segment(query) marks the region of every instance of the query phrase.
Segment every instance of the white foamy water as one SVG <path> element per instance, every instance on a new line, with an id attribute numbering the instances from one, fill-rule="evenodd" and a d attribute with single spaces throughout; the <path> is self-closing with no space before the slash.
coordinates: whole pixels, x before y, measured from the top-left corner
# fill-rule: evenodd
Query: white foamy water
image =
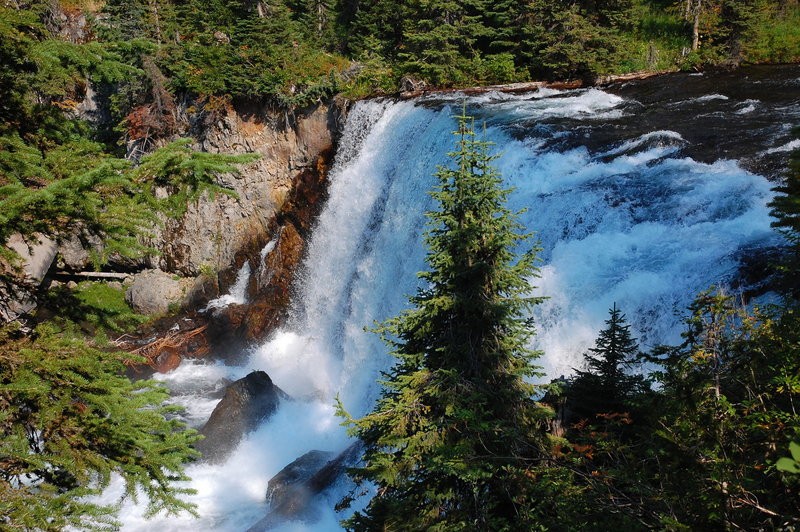
<path id="1" fill-rule="evenodd" d="M 768 154 L 785 152 L 789 152 L 800 148 L 800 139 L 795 139 L 783 145 L 773 148 L 766 150 L 764 153 Z"/>
<path id="2" fill-rule="evenodd" d="M 242 266 L 237 274 L 236 280 L 234 284 L 230 289 L 228 293 L 208 302 L 204 310 L 219 309 L 224 308 L 232 304 L 244 304 L 247 300 L 247 293 L 246 295 L 247 286 L 251 273 L 251 269 L 249 263 L 245 262 Z"/>
<path id="3" fill-rule="evenodd" d="M 683 138 L 679 133 L 672 131 L 655 131 L 631 140 L 624 142 L 619 146 L 601 154 L 604 157 L 626 153 L 643 147 L 654 146 L 667 149 L 667 151 L 655 152 L 650 154 L 660 156 L 676 151 L 681 144 L 686 144 Z"/>
<path id="4" fill-rule="evenodd" d="M 729 98 L 730 97 L 720 94 L 712 94 L 710 95 L 706 95 L 695 99 L 694 101 L 699 102 L 711 101 L 716 100 L 728 100 Z"/>
<path id="5" fill-rule="evenodd" d="M 670 106 L 679 106 L 691 103 L 699 103 L 715 101 L 725 101 L 729 100 L 729 97 L 721 94 L 708 94 L 700 97 L 683 100 L 670 104 Z"/>
<path id="6" fill-rule="evenodd" d="M 216 465 L 198 464 L 189 466 L 186 471 L 192 479 L 190 486 L 197 490 L 197 494 L 186 499 L 197 503 L 201 518 L 197 519 L 186 516 L 166 518 L 145 519 L 142 507 L 127 502 L 122 508 L 120 516 L 126 531 L 243 531 L 253 525 L 266 514 L 268 507 L 265 494 L 268 481 L 287 464 L 308 451 L 319 448 L 341 450 L 347 446 L 346 437 L 340 429 L 332 402 L 285 402 L 270 420 L 244 439 L 225 463 Z M 117 478 L 106 492 L 105 499 L 109 502 L 118 498 L 125 491 L 122 482 Z M 331 511 L 325 518 L 332 529 L 339 529 L 338 520 Z M 302 530 L 327 530 L 316 525 L 290 524 L 294 528 L 300 526 Z"/>
<path id="7" fill-rule="evenodd" d="M 753 112 L 761 102 L 758 100 L 752 99 L 748 99 L 736 105 L 738 109 L 734 112 L 737 114 L 747 114 Z"/>
<path id="8" fill-rule="evenodd" d="M 546 88 L 527 94 L 508 94 L 493 92 L 466 98 L 471 104 L 478 105 L 491 110 L 493 114 L 501 114 L 513 120 L 540 120 L 561 118 L 580 119 L 618 118 L 624 115 L 621 106 L 624 101 L 621 97 L 595 88 L 564 91 Z M 451 102 L 455 105 L 465 100 L 465 96 L 461 92 L 447 95 L 432 94 L 429 99 L 441 102 Z"/>
<path id="9" fill-rule="evenodd" d="M 436 166 L 449 164 L 445 153 L 453 149 L 455 120 L 461 105 L 456 98 L 425 102 L 359 101 L 351 110 L 331 174 L 328 200 L 311 238 L 290 320 L 252 353 L 246 365 L 234 368 L 199 362 L 186 364 L 161 379 L 175 390 L 174 402 L 187 406 L 189 422 L 198 427 L 210 413 L 214 400 L 196 398 L 220 392 L 226 383 L 257 369 L 266 371 L 276 384 L 300 401 L 286 403 L 258 431 L 247 436 L 227 463 L 216 466 L 198 464 L 188 468 L 202 519 L 174 518 L 144 521 L 137 506 L 126 504 L 122 514 L 126 531 L 245 530 L 268 511 L 264 497 L 267 481 L 288 463 L 311 449 L 340 452 L 349 442 L 333 413 L 334 397 L 339 396 L 350 413 L 358 417 L 371 409 L 379 390 L 376 380 L 393 362 L 381 340 L 364 328 L 398 314 L 418 287 L 417 272 L 425 268 L 422 236 L 426 221 L 425 212 L 435 207 L 429 195 Z M 679 155 L 685 140 L 673 131 L 655 131 L 606 146 L 596 154 L 583 147 L 548 152 L 547 142 L 566 132 L 539 130 L 519 123 L 541 119 L 576 118 L 588 124 L 605 116 L 622 116 L 625 100 L 597 89 L 541 92 L 506 97 L 495 93 L 469 99 L 468 111 L 488 120 L 487 137 L 502 155 L 495 161 L 507 184 L 516 188 L 510 197 L 511 209 L 526 209 L 521 222 L 541 240 L 541 278 L 531 280 L 535 293 L 549 298 L 533 312 L 537 333 L 531 347 L 546 351 L 539 361 L 550 379 L 571 372 L 595 338 L 615 301 L 646 346 L 677 340 L 681 327 L 675 313 L 685 308 L 695 294 L 714 283 L 726 283 L 737 273 L 737 251 L 773 245 L 781 241 L 769 226 L 770 182 L 725 159 L 705 165 Z M 313 524 L 289 523 L 279 530 L 337 531 L 340 516 L 331 509 L 346 488 L 344 484 L 319 501 L 321 519 Z"/>

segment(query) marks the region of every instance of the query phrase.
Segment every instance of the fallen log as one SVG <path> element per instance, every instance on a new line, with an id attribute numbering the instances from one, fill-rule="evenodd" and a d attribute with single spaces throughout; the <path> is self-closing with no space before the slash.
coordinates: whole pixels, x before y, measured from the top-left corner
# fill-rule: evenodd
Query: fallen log
<path id="1" fill-rule="evenodd" d="M 676 71 L 672 70 L 648 71 L 639 71 L 626 74 L 601 76 L 591 83 L 580 80 L 562 81 L 557 82 L 537 81 L 475 87 L 439 89 L 431 89 L 399 92 L 398 96 L 402 99 L 411 99 L 428 95 L 461 93 L 467 95 L 473 95 L 491 92 L 517 93 L 528 92 L 544 88 L 548 88 L 560 90 L 592 86 L 602 86 L 617 82 L 639 80 Z"/>
<path id="2" fill-rule="evenodd" d="M 83 272 L 79 272 L 68 274 L 61 274 L 59 275 L 74 276 L 92 278 L 105 278 L 120 279 L 124 279 L 132 275 L 128 273 L 110 272 L 97 272 L 85 271 Z"/>

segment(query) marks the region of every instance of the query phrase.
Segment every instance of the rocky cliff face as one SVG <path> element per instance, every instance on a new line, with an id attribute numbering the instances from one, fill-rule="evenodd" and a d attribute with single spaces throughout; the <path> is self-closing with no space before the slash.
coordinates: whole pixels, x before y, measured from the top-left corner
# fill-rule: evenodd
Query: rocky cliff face
<path id="1" fill-rule="evenodd" d="M 182 313 L 163 319 L 141 334 L 152 339 L 154 332 L 158 340 L 135 350 L 149 359 L 157 371 L 170 371 L 186 356 L 212 356 L 229 359 L 240 354 L 245 345 L 262 339 L 283 321 L 287 311 L 295 269 L 303 258 L 307 237 L 326 196 L 327 174 L 345 112 L 344 105 L 329 102 L 285 116 L 253 103 L 235 104 L 210 128 L 195 132 L 199 148 L 210 152 L 229 153 L 259 153 L 262 158 L 243 167 L 239 176 L 220 176 L 220 183 L 236 191 L 237 198 L 219 195 L 214 198 L 205 197 L 190 205 L 185 215 L 177 220 L 168 220 L 147 243 L 161 253 L 146 259 L 146 266 L 189 278 L 196 277 L 194 285 L 185 290 Z M 210 300 L 231 289 L 246 262 L 248 275 L 244 291 L 233 303 L 204 308 Z"/>
<path id="2" fill-rule="evenodd" d="M 205 197 L 190 205 L 185 215 L 178 220 L 167 220 L 163 228 L 158 229 L 148 244 L 160 251 L 160 255 L 151 257 L 148 266 L 187 276 L 195 276 L 202 272 L 223 273 L 223 285 L 229 280 L 225 276 L 231 269 L 240 267 L 244 259 L 242 251 L 265 245 L 273 236 L 275 218 L 290 199 L 299 179 L 310 170 L 315 171 L 321 156 L 325 159 L 335 143 L 342 111 L 334 102 L 295 112 L 292 116 L 269 110 L 266 106 L 250 102 L 231 105 L 226 114 L 208 129 L 200 132 L 197 147 L 207 152 L 229 154 L 256 153 L 262 156 L 258 161 L 242 167 L 241 174 L 221 176 L 219 183 L 234 190 L 238 198 L 217 195 L 214 199 Z"/>

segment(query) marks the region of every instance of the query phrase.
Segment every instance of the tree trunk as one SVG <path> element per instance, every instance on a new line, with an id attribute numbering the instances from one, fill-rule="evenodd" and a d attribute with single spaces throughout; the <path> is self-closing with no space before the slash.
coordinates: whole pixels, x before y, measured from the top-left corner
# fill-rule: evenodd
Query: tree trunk
<path id="1" fill-rule="evenodd" d="M 157 1 L 152 1 L 150 2 L 154 17 L 156 35 L 156 39 L 159 46 L 161 45 L 162 40 L 162 36 L 161 32 L 159 12 L 158 5 Z"/>

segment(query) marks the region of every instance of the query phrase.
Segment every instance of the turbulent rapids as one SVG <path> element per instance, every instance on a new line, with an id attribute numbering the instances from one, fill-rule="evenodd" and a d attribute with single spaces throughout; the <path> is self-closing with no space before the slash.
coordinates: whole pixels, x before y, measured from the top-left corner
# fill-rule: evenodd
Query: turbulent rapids
<path id="1" fill-rule="evenodd" d="M 496 165 L 513 191 L 510 202 L 528 230 L 535 232 L 541 247 L 541 278 L 530 280 L 536 294 L 549 298 L 533 312 L 537 331 L 533 347 L 545 351 L 539 362 L 550 379 L 570 373 L 603 324 L 608 309 L 615 302 L 627 315 L 644 349 L 679 339 L 679 314 L 697 293 L 715 283 L 758 295 L 758 260 L 783 242 L 771 228 L 767 205 L 773 177 L 792 144 L 789 127 L 800 120 L 800 81 L 795 67 L 778 81 L 755 72 L 734 82 L 725 76 L 681 76 L 683 91 L 664 89 L 664 79 L 607 88 L 564 91 L 546 90 L 516 96 L 493 93 L 467 98 L 467 112 L 486 125 L 486 136 L 497 149 Z M 349 442 L 332 409 L 337 394 L 354 416 L 368 412 L 379 390 L 375 381 L 392 362 L 383 343 L 364 328 L 399 313 L 418 284 L 417 272 L 425 267 L 422 240 L 436 166 L 447 163 L 446 153 L 453 149 L 455 119 L 463 98 L 455 95 L 411 101 L 374 100 L 359 102 L 351 109 L 330 177 L 329 198 L 315 228 L 288 324 L 252 352 L 244 367 L 188 361 L 162 378 L 174 392 L 174 401 L 186 407 L 186 419 L 193 427 L 204 424 L 226 382 L 260 368 L 297 401 L 284 403 L 272 419 L 246 438 L 226 464 L 189 467 L 201 517 L 144 521 L 140 509 L 131 504 L 121 511 L 126 530 L 245 530 L 267 512 L 266 482 L 292 460 L 312 449 L 340 452 Z M 331 509 L 348 487 L 319 498 L 320 520 L 313 524 L 289 524 L 280 530 L 338 530 L 339 515 Z"/>

